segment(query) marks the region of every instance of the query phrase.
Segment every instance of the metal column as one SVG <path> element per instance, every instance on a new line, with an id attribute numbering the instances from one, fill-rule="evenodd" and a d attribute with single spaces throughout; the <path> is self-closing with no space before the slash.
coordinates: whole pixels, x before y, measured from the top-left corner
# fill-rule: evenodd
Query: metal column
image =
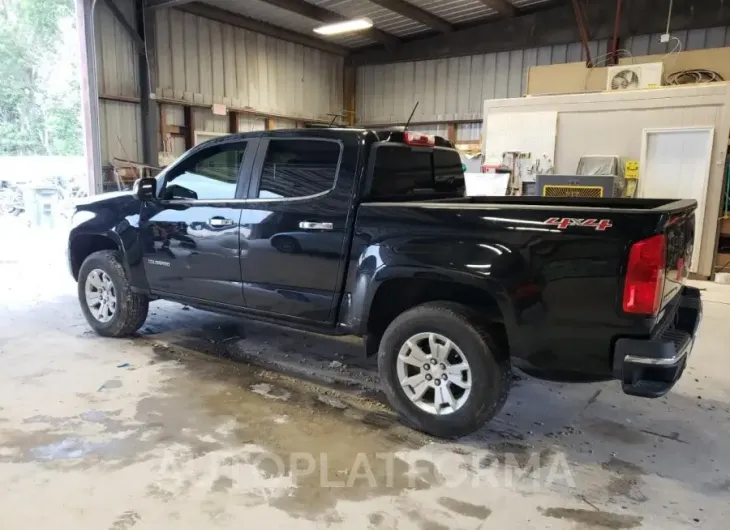
<path id="1" fill-rule="evenodd" d="M 96 6 L 96 0 L 76 0 L 77 21 L 80 47 L 80 56 L 82 124 L 84 139 L 84 149 L 87 168 L 88 188 L 89 195 L 102 192 L 102 174 L 100 128 L 99 100 L 96 61 L 95 37 L 94 32 L 94 10 Z"/>

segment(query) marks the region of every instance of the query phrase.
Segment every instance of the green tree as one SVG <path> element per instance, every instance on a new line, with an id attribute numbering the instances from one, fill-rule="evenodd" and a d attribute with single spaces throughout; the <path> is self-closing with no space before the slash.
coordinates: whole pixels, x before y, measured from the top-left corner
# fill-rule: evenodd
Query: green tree
<path id="1" fill-rule="evenodd" d="M 0 154 L 33 154 L 66 155 L 82 153 L 80 112 L 80 88 L 78 78 L 78 59 L 74 23 L 74 0 L 0 0 Z"/>

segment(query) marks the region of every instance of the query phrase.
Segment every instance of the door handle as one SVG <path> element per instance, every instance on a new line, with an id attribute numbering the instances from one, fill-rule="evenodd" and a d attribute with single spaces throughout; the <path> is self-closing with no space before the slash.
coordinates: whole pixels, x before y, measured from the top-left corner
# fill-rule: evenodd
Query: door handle
<path id="1" fill-rule="evenodd" d="M 234 221 L 230 219 L 219 217 L 214 217 L 208 220 L 208 224 L 213 227 L 221 227 L 230 226 L 234 225 Z"/>
<path id="2" fill-rule="evenodd" d="M 306 230 L 333 230 L 333 223 L 327 222 L 317 222 L 303 221 L 299 223 L 299 228 Z"/>

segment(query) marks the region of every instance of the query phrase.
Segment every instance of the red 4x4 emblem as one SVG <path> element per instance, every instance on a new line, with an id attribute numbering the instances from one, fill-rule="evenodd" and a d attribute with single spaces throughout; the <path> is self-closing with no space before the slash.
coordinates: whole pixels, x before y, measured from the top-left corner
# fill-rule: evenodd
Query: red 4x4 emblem
<path id="1" fill-rule="evenodd" d="M 571 226 L 576 226 L 589 227 L 599 231 L 604 231 L 613 226 L 611 220 L 607 219 L 590 219 L 568 218 L 560 218 L 554 217 L 546 220 L 544 224 L 554 226 L 559 229 L 563 230 Z"/>

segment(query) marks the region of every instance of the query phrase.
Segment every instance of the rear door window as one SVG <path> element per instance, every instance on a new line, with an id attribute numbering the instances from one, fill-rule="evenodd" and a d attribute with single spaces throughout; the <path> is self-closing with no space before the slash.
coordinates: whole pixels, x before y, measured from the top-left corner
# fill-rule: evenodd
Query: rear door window
<path id="1" fill-rule="evenodd" d="M 328 191 L 334 188 L 338 171 L 342 148 L 338 142 L 313 139 L 271 139 L 269 143 L 263 167 L 257 198 L 268 199 L 285 199 L 314 196 Z"/>

